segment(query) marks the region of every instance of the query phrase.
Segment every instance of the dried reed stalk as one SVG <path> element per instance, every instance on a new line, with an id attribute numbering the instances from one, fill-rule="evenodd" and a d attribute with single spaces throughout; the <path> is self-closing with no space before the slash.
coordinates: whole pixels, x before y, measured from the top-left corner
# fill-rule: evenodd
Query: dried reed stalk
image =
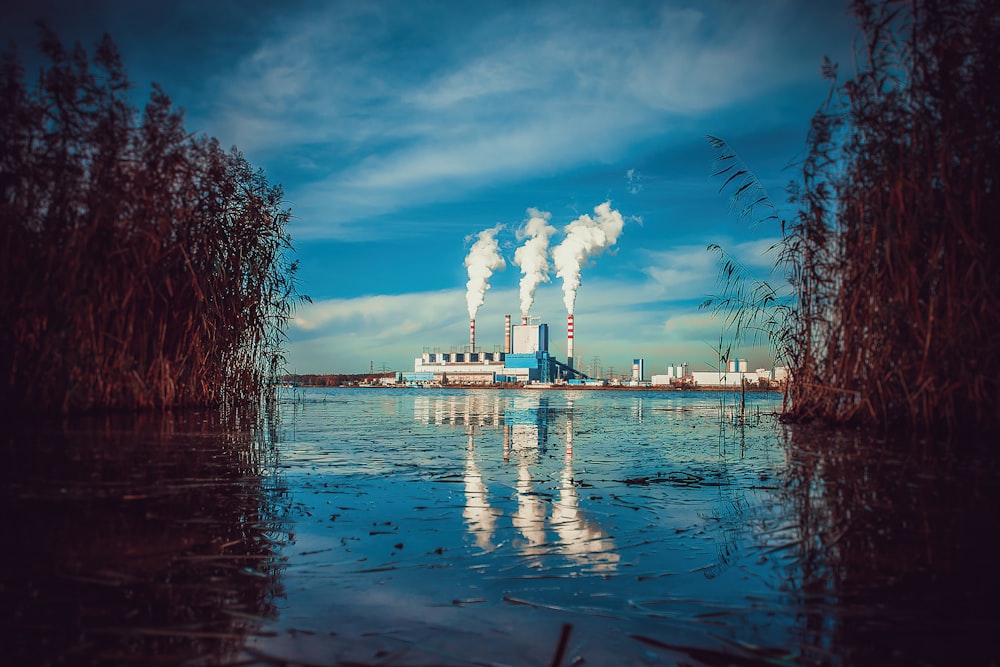
<path id="1" fill-rule="evenodd" d="M 799 179 L 789 188 L 796 215 L 783 222 L 776 266 L 792 289 L 786 300 L 757 297 L 780 292 L 742 272 L 724 253 L 720 278 L 724 293 L 705 304 L 726 313 L 731 330 L 739 337 L 756 328 L 766 333 L 779 356 L 793 367 L 786 418 L 952 433 L 1000 430 L 1000 226 L 993 219 L 1000 208 L 1000 92 L 995 74 L 1000 57 L 1000 29 L 995 0 L 893 2 L 857 0 L 852 5 L 863 37 L 854 78 L 837 86 L 813 120 Z M 770 199 L 724 141 L 712 139 L 727 178 L 722 187 L 753 206 L 741 208 L 741 217 L 754 217 L 754 206 L 768 205 L 766 220 L 774 218 Z M 823 73 L 835 83 L 836 67 L 826 62 Z"/>
<path id="2" fill-rule="evenodd" d="M 68 52 L 50 30 L 42 28 L 41 48 L 50 63 L 30 86 L 14 50 L 4 53 L 0 78 L 0 187 L 0 308 L 7 323 L 0 331 L 0 399 L 5 409 L 67 412 L 109 408 L 135 409 L 170 406 L 214 405 L 258 400 L 277 375 L 285 329 L 298 295 L 282 192 L 234 150 L 225 153 L 214 139 L 189 135 L 167 95 L 156 85 L 141 116 L 128 100 L 131 87 L 114 43 L 106 36 L 90 56 L 79 46 Z"/>

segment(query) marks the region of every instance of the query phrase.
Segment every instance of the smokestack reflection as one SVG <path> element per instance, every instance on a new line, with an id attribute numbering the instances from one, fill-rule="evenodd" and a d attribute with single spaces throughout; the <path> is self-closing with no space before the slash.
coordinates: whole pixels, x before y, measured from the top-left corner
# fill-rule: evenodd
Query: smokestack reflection
<path id="1" fill-rule="evenodd" d="M 478 548 L 489 551 L 497 548 L 498 533 L 503 534 L 504 516 L 509 516 L 510 526 L 519 533 L 521 551 L 527 555 L 560 554 L 573 564 L 597 571 L 615 570 L 619 561 L 612 538 L 581 508 L 573 471 L 574 443 L 574 407 L 571 401 L 565 409 L 550 409 L 548 396 L 520 395 L 502 398 L 496 393 L 467 392 L 461 396 L 418 397 L 414 402 L 414 419 L 430 426 L 464 427 L 466 448 L 463 459 L 464 505 L 462 512 L 466 529 Z M 512 457 L 516 468 L 515 495 L 517 506 L 506 513 L 490 504 L 488 483 L 492 474 L 484 474 L 483 465 L 493 461 L 492 470 L 503 486 Z M 564 420 L 565 452 L 557 469 L 550 466 L 551 458 L 545 456 L 552 415 Z M 557 499 L 538 491 L 537 486 L 558 478 L 559 490 Z"/>
<path id="2" fill-rule="evenodd" d="M 543 499 L 534 490 L 531 468 L 542 446 L 540 427 L 536 410 L 534 421 L 531 420 L 532 412 L 526 405 L 531 399 L 515 399 L 515 409 L 512 414 L 524 419 L 523 423 L 512 424 L 513 449 L 517 454 L 518 476 L 516 488 L 517 492 L 518 509 L 512 519 L 512 523 L 521 533 L 527 542 L 524 552 L 534 553 L 537 547 L 545 543 L 546 539 L 545 523 L 546 509 Z"/>
<path id="3" fill-rule="evenodd" d="M 604 532 L 596 521 L 587 518 L 585 514 L 579 507 L 579 498 L 573 474 L 573 416 L 571 408 L 567 414 L 566 433 L 566 445 L 559 497 L 553 508 L 552 524 L 560 538 L 563 553 L 579 564 L 590 564 L 594 570 L 607 571 L 616 570 L 621 555 L 616 552 L 613 540 Z"/>
<path id="4" fill-rule="evenodd" d="M 494 549 L 493 538 L 495 530 L 496 516 L 488 501 L 488 489 L 483 479 L 475 459 L 475 428 L 470 424 L 467 428 L 468 439 L 465 463 L 465 506 L 463 510 L 463 516 L 466 520 L 469 532 L 474 536 L 477 546 L 484 550 L 490 550 Z"/>

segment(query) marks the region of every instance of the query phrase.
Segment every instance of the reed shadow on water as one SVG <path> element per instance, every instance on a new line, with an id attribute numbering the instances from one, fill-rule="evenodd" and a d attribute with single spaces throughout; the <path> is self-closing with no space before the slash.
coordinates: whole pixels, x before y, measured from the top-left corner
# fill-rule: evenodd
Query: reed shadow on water
<path id="1" fill-rule="evenodd" d="M 1000 478 L 990 442 L 963 442 L 963 457 L 940 453 L 947 447 L 874 438 L 865 431 L 838 432 L 798 426 L 788 431 L 789 464 L 783 498 L 797 525 L 795 567 L 789 570 L 785 588 L 801 607 L 802 658 L 822 664 L 995 664 L 1000 656 L 995 636 L 1000 578 L 994 561 L 1000 545 L 997 532 Z"/>
<path id="2" fill-rule="evenodd" d="M 3 620 L 0 625 L 5 657 L 13 664 L 133 664 L 153 658 L 172 663 L 208 656 L 222 662 L 275 615 L 275 598 L 281 594 L 277 548 L 287 539 L 282 518 L 288 505 L 279 479 L 270 472 L 274 452 L 262 437 L 244 429 L 225 430 L 212 412 L 169 415 L 129 415 L 75 420 L 57 429 L 32 424 L 6 433 L 2 441 L 4 461 L 0 497 L 4 510 L 5 553 L 0 592 Z"/>

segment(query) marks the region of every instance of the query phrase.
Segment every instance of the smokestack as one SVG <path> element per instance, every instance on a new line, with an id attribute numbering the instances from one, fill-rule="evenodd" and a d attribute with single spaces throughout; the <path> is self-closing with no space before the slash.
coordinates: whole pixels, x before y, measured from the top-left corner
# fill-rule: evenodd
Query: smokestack
<path id="1" fill-rule="evenodd" d="M 524 326 L 528 325 L 528 316 L 524 315 L 522 315 L 521 320 L 521 325 Z"/>
<path id="2" fill-rule="evenodd" d="M 569 313 L 567 323 L 567 348 L 568 364 L 569 368 L 573 368 L 574 360 L 574 316 Z"/>
<path id="3" fill-rule="evenodd" d="M 470 353 L 475 351 L 475 319 L 470 319 Z"/>
<path id="4" fill-rule="evenodd" d="M 511 315 L 507 314 L 505 317 L 505 326 L 504 349 L 504 354 L 511 354 Z"/>

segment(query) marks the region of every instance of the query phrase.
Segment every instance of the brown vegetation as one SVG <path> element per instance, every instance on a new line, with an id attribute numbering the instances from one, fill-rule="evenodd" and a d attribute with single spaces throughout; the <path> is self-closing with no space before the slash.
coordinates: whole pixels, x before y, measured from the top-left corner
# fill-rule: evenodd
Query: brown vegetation
<path id="1" fill-rule="evenodd" d="M 42 27 L 41 50 L 50 63 L 30 85 L 14 49 L 4 53 L 0 71 L 0 275 L 0 402 L 4 408 L 71 411 L 233 403 L 256 400 L 276 375 L 285 326 L 298 296 L 281 188 L 272 186 L 236 149 L 226 153 L 213 138 L 189 135 L 166 93 L 156 85 L 141 116 L 129 101 L 131 87 L 114 43 L 106 36 L 89 56 L 79 45 L 68 51 L 51 31 Z"/>
<path id="2" fill-rule="evenodd" d="M 1000 55 L 1000 14 L 995 0 L 886 2 L 858 0 L 852 5 L 862 33 L 854 78 L 841 85 L 836 83 L 836 66 L 826 62 L 823 73 L 833 81 L 830 97 L 814 118 L 799 178 L 790 190 L 797 214 L 783 223 L 777 263 L 794 292 L 786 299 L 768 281 L 758 280 L 721 251 L 724 295 L 708 302 L 725 313 L 737 336 L 764 331 L 792 369 L 787 418 L 947 432 L 1000 429 L 1000 228 L 995 221 L 1000 180 L 1000 90 L 996 73 Z M 778 219 L 766 193 L 723 141 L 712 140 L 720 152 L 721 170 L 743 216 Z"/>

